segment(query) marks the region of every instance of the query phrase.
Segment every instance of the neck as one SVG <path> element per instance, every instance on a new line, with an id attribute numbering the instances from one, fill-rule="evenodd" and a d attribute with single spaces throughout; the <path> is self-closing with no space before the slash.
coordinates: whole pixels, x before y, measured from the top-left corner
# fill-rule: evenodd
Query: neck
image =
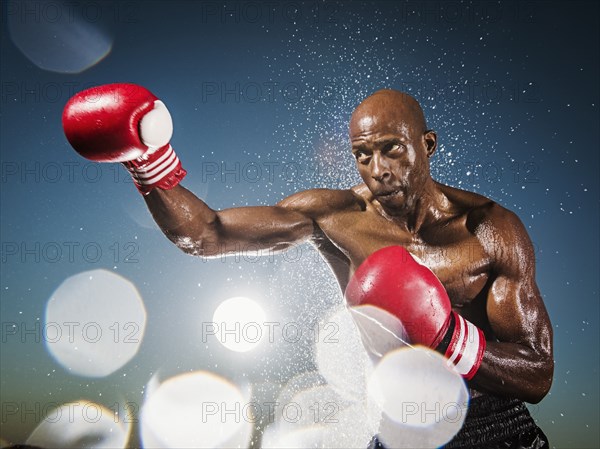
<path id="1" fill-rule="evenodd" d="M 387 207 L 379 202 L 381 214 L 386 218 L 396 223 L 412 234 L 418 234 L 422 227 L 437 221 L 444 215 L 444 211 L 448 208 L 449 201 L 439 188 L 434 180 L 429 178 L 424 184 L 419 192 L 408 198 L 403 207 L 399 208 L 395 207 Z"/>

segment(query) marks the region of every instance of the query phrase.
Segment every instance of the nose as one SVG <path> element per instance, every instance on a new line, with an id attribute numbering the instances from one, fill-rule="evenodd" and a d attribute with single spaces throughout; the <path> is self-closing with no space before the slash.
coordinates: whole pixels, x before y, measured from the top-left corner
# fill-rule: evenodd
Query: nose
<path id="1" fill-rule="evenodd" d="M 383 157 L 377 152 L 373 154 L 371 161 L 371 177 L 377 181 L 380 182 L 390 177 L 391 175 L 389 167 L 387 163 Z"/>

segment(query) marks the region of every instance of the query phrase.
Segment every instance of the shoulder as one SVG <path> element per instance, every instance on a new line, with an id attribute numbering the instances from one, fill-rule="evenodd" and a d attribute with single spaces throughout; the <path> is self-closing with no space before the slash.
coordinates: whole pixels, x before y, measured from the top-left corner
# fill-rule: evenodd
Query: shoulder
<path id="1" fill-rule="evenodd" d="M 524 272 L 535 269 L 535 258 L 534 249 L 526 228 L 517 214 L 495 202 L 491 201 L 485 205 L 472 210 L 467 221 L 471 223 L 475 234 L 494 266 L 497 274 L 503 274 L 517 276 Z"/>
<path id="2" fill-rule="evenodd" d="M 533 246 L 527 231 L 517 214 L 494 201 L 482 195 L 442 185 L 442 190 L 454 205 L 463 211 L 466 226 L 469 232 L 475 236 L 498 271 L 519 271 L 524 269 L 533 268 L 534 260 Z"/>
<path id="3" fill-rule="evenodd" d="M 467 226 L 471 232 L 475 233 L 493 230 L 495 234 L 507 234 L 508 238 L 513 231 L 525 231 L 520 219 L 515 213 L 486 197 L 476 193 L 456 188 L 441 184 L 438 185 L 460 215 L 465 215 Z"/>
<path id="4" fill-rule="evenodd" d="M 337 212 L 353 210 L 358 210 L 362 208 L 361 203 L 365 201 L 352 189 L 336 190 L 338 189 L 312 189 L 296 193 L 280 201 L 276 206 L 302 213 L 315 219 L 325 215 Z"/>

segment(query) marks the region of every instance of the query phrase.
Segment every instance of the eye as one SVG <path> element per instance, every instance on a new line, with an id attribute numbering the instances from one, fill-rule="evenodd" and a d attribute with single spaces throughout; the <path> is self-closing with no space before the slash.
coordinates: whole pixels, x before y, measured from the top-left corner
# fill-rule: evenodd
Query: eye
<path id="1" fill-rule="evenodd" d="M 395 144 L 390 144 L 387 150 L 389 152 L 400 152 L 404 150 L 404 145 L 403 145 L 399 143 L 393 143 Z"/>
<path id="2" fill-rule="evenodd" d="M 356 157 L 357 162 L 362 163 L 367 163 L 369 159 L 370 156 L 368 154 L 361 150 L 359 150 L 354 153 L 355 159 Z"/>

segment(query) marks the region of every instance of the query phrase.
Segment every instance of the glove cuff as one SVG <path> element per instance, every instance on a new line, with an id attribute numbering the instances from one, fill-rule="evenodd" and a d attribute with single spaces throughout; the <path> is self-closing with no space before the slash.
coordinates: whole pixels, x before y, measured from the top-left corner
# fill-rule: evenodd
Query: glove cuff
<path id="1" fill-rule="evenodd" d="M 142 195 L 147 195 L 156 187 L 167 190 L 172 188 L 179 184 L 188 172 L 182 168 L 181 163 L 170 144 L 168 144 L 153 151 L 148 152 L 139 158 L 132 161 L 122 163 L 131 174 L 135 184 Z"/>
<path id="2" fill-rule="evenodd" d="M 460 375 L 467 380 L 472 379 L 481 365 L 486 345 L 485 335 L 478 327 L 471 323 L 452 310 L 448 329 L 442 341 L 436 348 L 437 351 L 443 353 L 448 360 L 448 364 L 453 365 Z"/>

